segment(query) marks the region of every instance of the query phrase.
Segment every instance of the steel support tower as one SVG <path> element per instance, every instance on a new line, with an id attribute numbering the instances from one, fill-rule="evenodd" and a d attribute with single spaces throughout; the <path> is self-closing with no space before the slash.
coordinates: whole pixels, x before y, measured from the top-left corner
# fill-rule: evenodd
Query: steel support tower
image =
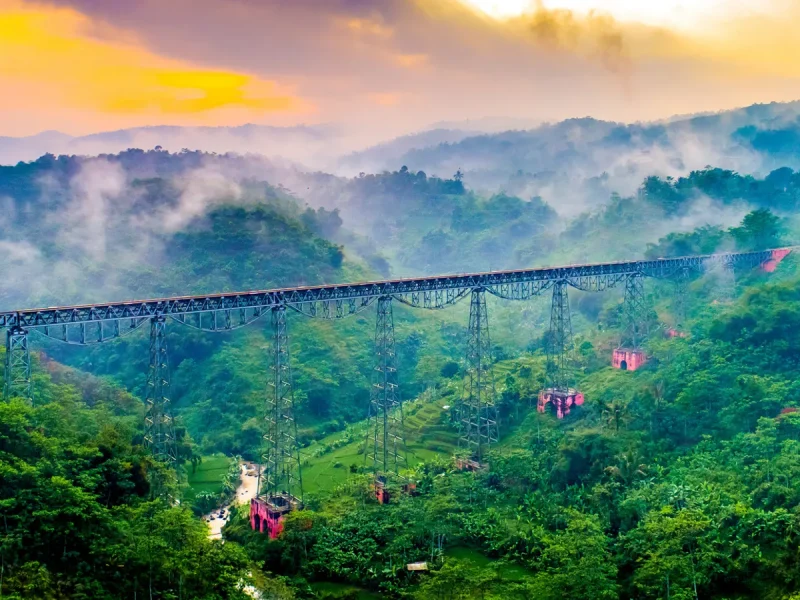
<path id="1" fill-rule="evenodd" d="M 690 274 L 689 270 L 685 268 L 681 268 L 675 276 L 674 280 L 675 286 L 674 308 L 675 316 L 675 331 L 681 333 L 685 333 L 685 323 L 687 316 L 687 302 L 688 290 L 690 279 Z"/>
<path id="2" fill-rule="evenodd" d="M 650 309 L 645 294 L 643 276 L 639 274 L 627 276 L 625 284 L 624 306 L 623 306 L 625 326 L 621 340 L 621 347 L 633 350 L 639 350 L 650 334 Z"/>
<path id="3" fill-rule="evenodd" d="M 273 335 L 269 381 L 266 394 L 264 448 L 258 473 L 257 496 L 251 500 L 250 509 L 251 526 L 254 530 L 267 533 L 271 539 L 277 538 L 283 530 L 283 520 L 288 513 L 302 508 L 303 494 L 301 464 L 297 436 L 297 427 L 294 415 L 294 402 L 293 385 L 290 362 L 289 342 L 285 304 L 271 308 L 271 320 Z"/>
<path id="4" fill-rule="evenodd" d="M 459 407 L 460 429 L 460 447 L 469 451 L 471 460 L 480 465 L 491 445 L 499 440 L 496 400 L 496 396 L 486 300 L 484 288 L 474 288 L 471 292 L 468 347 L 466 357 L 466 367 L 467 379 L 462 400 Z"/>
<path id="5" fill-rule="evenodd" d="M 388 296 L 378 298 L 375 337 L 375 349 L 376 363 L 372 373 L 372 381 L 370 401 L 370 425 L 367 436 L 367 452 L 365 452 L 365 464 L 371 467 L 376 479 L 376 483 L 386 483 L 386 477 L 393 475 L 397 476 L 407 465 L 406 448 L 402 406 L 399 389 L 393 317 L 392 298 Z"/>
<path id="6" fill-rule="evenodd" d="M 547 349 L 547 366 L 546 371 L 548 387 L 558 390 L 567 390 L 573 382 L 574 359 L 573 354 L 573 335 L 568 294 L 568 285 L 566 281 L 559 281 L 553 287 L 551 310 L 550 328 Z"/>
<path id="7" fill-rule="evenodd" d="M 166 324 L 164 316 L 155 316 L 150 321 L 149 369 L 146 386 L 145 417 L 145 430 L 144 439 L 145 445 L 151 452 L 155 459 L 170 466 L 174 465 L 177 458 L 177 448 L 170 402 L 170 381 L 166 335 Z"/>
<path id="8" fill-rule="evenodd" d="M 719 301 L 725 303 L 732 302 L 736 296 L 736 279 L 735 266 L 733 261 L 725 261 L 720 265 L 716 265 L 715 271 L 716 275 L 718 290 L 717 296 Z"/>
<path id="9" fill-rule="evenodd" d="M 14 397 L 23 398 L 32 404 L 31 366 L 28 342 L 28 332 L 20 327 L 13 327 L 7 331 L 6 341 L 4 398 L 6 402 Z"/>
<path id="10" fill-rule="evenodd" d="M 543 413 L 548 402 L 553 408 L 559 419 L 570 412 L 570 407 L 574 404 L 579 405 L 583 403 L 583 395 L 572 387 L 575 382 L 575 367 L 573 339 L 568 293 L 568 281 L 562 280 L 554 283 L 552 299 L 550 327 L 547 346 L 546 387 L 540 392 L 538 410 Z"/>
<path id="11" fill-rule="evenodd" d="M 263 492 L 267 497 L 282 494 L 287 494 L 301 500 L 303 495 L 300 456 L 297 441 L 297 427 L 294 415 L 294 396 L 290 360 L 288 331 L 285 306 L 272 308 L 271 314 L 273 337 L 270 370 L 270 379 L 267 389 L 263 463 L 259 478 L 259 492 Z"/>
<path id="12" fill-rule="evenodd" d="M 613 351 L 612 360 L 612 366 L 618 369 L 635 371 L 647 361 L 647 356 L 642 347 L 649 335 L 651 322 L 651 310 L 644 291 L 644 277 L 640 272 L 628 276 L 625 281 L 625 290 L 623 308 L 623 328 L 619 346 Z"/>

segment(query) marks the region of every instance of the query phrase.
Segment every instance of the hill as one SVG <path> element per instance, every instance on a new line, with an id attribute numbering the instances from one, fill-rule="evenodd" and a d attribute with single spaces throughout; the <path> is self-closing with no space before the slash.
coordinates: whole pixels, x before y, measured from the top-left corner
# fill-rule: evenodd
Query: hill
<path id="1" fill-rule="evenodd" d="M 296 161 L 319 166 L 329 163 L 332 147 L 339 147 L 344 151 L 352 145 L 342 131 L 330 126 L 275 127 L 251 124 L 234 127 L 195 127 L 157 126 L 126 129 L 79 136 L 72 136 L 58 132 L 47 132 L 32 136 L 15 138 L 9 137 L 0 137 L 0 165 L 12 165 L 22 161 L 32 161 L 44 154 L 93 155 L 119 153 L 131 148 L 152 149 L 157 147 L 174 152 L 189 149 L 220 153 L 236 152 L 240 154 L 252 153 L 285 161 Z"/>
<path id="2" fill-rule="evenodd" d="M 534 410 L 544 380 L 549 303 L 546 297 L 519 304 L 490 299 L 491 339 L 501 436 L 485 473 L 461 473 L 450 460 L 458 441 L 447 413 L 464 390 L 467 306 L 430 312 L 395 306 L 396 347 L 415 496 L 402 495 L 398 482 L 391 482 L 394 503 L 377 505 L 363 455 L 373 364 L 374 314 L 365 311 L 338 323 L 289 314 L 295 398 L 308 495 L 306 509 L 288 518 L 284 536 L 274 543 L 252 533 L 243 514 L 225 528 L 225 547 L 208 542 L 188 509 L 151 503 L 145 472 L 158 472 L 141 448 L 148 342 L 141 333 L 93 348 L 73 348 L 34 338 L 35 408 L 15 401 L 0 408 L 1 492 L 10 527 L 1 542 L 13 592 L 34 597 L 84 593 L 100 598 L 137 593 L 147 582 L 171 595 L 185 585 L 195 597 L 235 597 L 250 580 L 280 600 L 326 593 L 413 597 L 600 598 L 657 596 L 669 580 L 671 595 L 739 596 L 780 598 L 800 588 L 791 565 L 799 544 L 790 535 L 796 503 L 795 344 L 797 260 L 789 257 L 774 274 L 738 273 L 735 304 L 718 302 L 714 274 L 699 274 L 691 283 L 686 338 L 649 338 L 650 363 L 634 374 L 609 368 L 609 352 L 619 341 L 623 312 L 620 289 L 603 295 L 570 291 L 578 383 L 588 402 L 563 422 Z M 461 173 L 445 179 L 406 169 L 345 179 L 319 173 L 259 169 L 270 164 L 254 157 L 132 150 L 90 159 L 55 155 L 0 170 L 0 187 L 8 208 L 0 236 L 11 265 L 2 301 L 6 307 L 370 279 L 387 275 L 772 247 L 796 240 L 800 177 L 788 167 L 761 178 L 715 167 L 676 178 L 647 177 L 632 195 L 611 195 L 599 206 L 575 216 L 559 214 L 541 198 L 479 193 L 465 186 Z M 168 324 L 171 393 L 180 444 L 178 476 L 184 478 L 191 462 L 217 452 L 257 459 L 261 447 L 271 325 L 264 319 L 242 330 L 212 335 Z M 675 325 L 672 288 L 665 281 L 646 288 L 660 324 Z M 168 565 L 172 543 L 182 545 L 179 571 L 146 570 L 148 556 Z M 305 188 L 305 197 L 266 177 L 289 173 Z M 431 572 L 418 576 L 401 568 L 411 561 L 429 561 Z M 130 578 L 115 587 L 116 564 L 130 565 Z M 56 547 L 48 537 L 54 530 L 76 532 Z M 92 557 L 74 566 L 63 555 Z"/>
<path id="3" fill-rule="evenodd" d="M 601 121 L 591 118 L 571 119 L 530 129 L 478 135 L 409 150 L 402 144 L 387 144 L 378 149 L 358 154 L 361 160 L 377 169 L 395 169 L 405 164 L 410 170 L 442 175 L 462 171 L 466 185 L 482 193 L 504 192 L 524 196 L 540 195 L 559 212 L 571 214 L 602 203 L 611 192 L 630 195 L 645 177 L 654 175 L 679 177 L 710 165 L 721 168 L 762 176 L 777 168 L 785 166 L 796 168 L 800 165 L 798 146 L 800 102 L 759 105 L 708 115 L 679 117 L 661 122 L 628 124 Z M 397 152 L 387 151 L 394 146 Z"/>

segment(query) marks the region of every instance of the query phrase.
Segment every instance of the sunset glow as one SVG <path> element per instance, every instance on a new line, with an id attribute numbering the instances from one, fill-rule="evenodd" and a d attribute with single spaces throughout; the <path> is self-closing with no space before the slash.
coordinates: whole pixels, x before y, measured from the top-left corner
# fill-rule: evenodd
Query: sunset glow
<path id="1" fill-rule="evenodd" d="M 248 74 L 200 68 L 188 63 L 158 56 L 130 39 L 120 42 L 112 41 L 126 36 L 95 38 L 86 34 L 92 24 L 87 17 L 73 10 L 41 10 L 18 5 L 11 10 L 0 10 L 0 86 L 18 91 L 0 96 L 0 109 L 7 114 L 24 113 L 34 109 L 46 110 L 55 104 L 61 111 L 70 109 L 108 115 L 119 114 L 180 123 L 214 123 L 213 112 L 225 111 L 252 119 L 265 113 L 298 110 L 302 102 L 280 90 L 276 84 Z M 4 120 L 6 130 L 10 123 Z"/>
<path id="2" fill-rule="evenodd" d="M 621 21 L 642 23 L 647 25 L 686 28 L 699 27 L 706 21 L 722 11 L 734 8 L 738 11 L 744 10 L 759 13 L 767 3 L 756 0 L 662 0 L 658 2 L 651 2 L 640 0 L 461 0 L 465 5 L 478 10 L 491 17 L 501 20 L 510 19 L 543 10 L 560 10 L 571 11 L 579 15 L 598 14 L 606 14 Z"/>
<path id="3" fill-rule="evenodd" d="M 519 16 L 527 12 L 531 12 L 535 10 L 534 3 L 530 0 L 463 0 L 466 4 L 475 8 L 485 13 L 490 16 L 501 19 Z"/>
<path id="4" fill-rule="evenodd" d="M 696 109 L 711 110 L 763 99 L 787 100 L 800 96 L 800 67 L 795 60 L 800 44 L 791 25 L 799 15 L 797 6 L 786 0 L 667 0 L 658 3 L 635 0 L 398 0 L 391 11 L 378 1 L 314 3 L 309 1 L 244 3 L 227 0 L 173 0 L 166 11 L 149 2 L 98 3 L 87 0 L 0 0 L 0 112 L 0 135 L 28 135 L 52 128 L 77 133 L 147 125 L 232 125 L 248 123 L 287 125 L 320 122 L 356 122 L 377 138 L 377 127 L 395 131 L 414 129 L 434 121 L 500 115 L 538 119 L 563 118 L 577 114 L 645 119 Z"/>

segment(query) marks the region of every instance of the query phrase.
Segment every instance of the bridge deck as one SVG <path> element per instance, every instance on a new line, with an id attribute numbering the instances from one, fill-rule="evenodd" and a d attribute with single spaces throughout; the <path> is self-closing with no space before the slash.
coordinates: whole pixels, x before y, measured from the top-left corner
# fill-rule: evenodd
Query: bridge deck
<path id="1" fill-rule="evenodd" d="M 727 253 L 647 260 L 625 261 L 445 275 L 326 285 L 307 286 L 115 302 L 18 310 L 0 313 L 0 328 L 33 327 L 138 319 L 153 316 L 182 316 L 200 313 L 249 309 L 264 309 L 282 305 L 298 308 L 319 303 L 349 303 L 351 314 L 359 301 L 364 305 L 375 298 L 390 295 L 411 300 L 406 302 L 415 306 L 448 304 L 466 290 L 481 287 L 503 298 L 523 299 L 539 293 L 554 281 L 566 281 L 576 288 L 596 291 L 611 287 L 629 275 L 637 274 L 648 277 L 668 278 L 682 271 L 700 272 L 713 265 L 749 268 L 772 261 L 779 261 L 796 247 L 741 253 Z"/>

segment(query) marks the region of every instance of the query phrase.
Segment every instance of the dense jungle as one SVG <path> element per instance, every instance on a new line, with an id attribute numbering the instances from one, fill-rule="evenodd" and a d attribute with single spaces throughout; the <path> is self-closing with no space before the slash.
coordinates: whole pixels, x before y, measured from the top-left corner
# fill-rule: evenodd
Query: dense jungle
<path id="1" fill-rule="evenodd" d="M 586 401 L 563 419 L 536 410 L 539 391 L 546 385 L 550 292 L 521 302 L 488 297 L 493 379 L 500 434 L 479 472 L 459 470 L 453 457 L 464 455 L 449 413 L 465 392 L 468 301 L 435 312 L 394 305 L 398 372 L 408 464 L 402 475 L 417 486 L 411 495 L 392 482 L 392 502 L 378 504 L 365 458 L 374 352 L 374 307 L 335 322 L 288 314 L 291 363 L 305 508 L 288 515 L 278 540 L 251 530 L 247 505 L 233 507 L 220 539 L 210 539 L 203 515 L 229 502 L 239 486 L 239 462 L 261 460 L 271 338 L 269 318 L 235 331 L 211 334 L 168 323 L 167 348 L 179 456 L 174 471 L 151 457 L 143 442 L 148 345 L 146 327 L 101 345 L 74 347 L 31 333 L 33 397 L 0 402 L 0 598 L 19 599 L 340 599 L 401 598 L 432 599 L 798 599 L 800 593 L 800 260 L 793 251 L 773 271 L 739 269 L 729 290 L 715 272 L 692 274 L 683 315 L 678 315 L 674 282 L 648 279 L 644 286 L 650 321 L 646 365 L 632 373 L 610 367 L 625 326 L 622 286 L 599 293 L 570 289 L 572 374 Z M 666 140 L 664 131 L 582 121 L 416 149 L 390 169 L 348 177 L 281 166 L 251 155 L 136 149 L 90 157 L 51 154 L 0 169 L 0 244 L 7 269 L 0 292 L 0 310 L 467 272 L 760 250 L 793 245 L 800 240 L 799 120 L 778 126 L 763 113 L 790 110 L 777 104 L 718 118 L 725 131 L 711 118 L 690 125 L 761 156 L 758 170 L 735 170 L 714 164 L 677 175 L 612 170 L 581 178 L 575 165 L 598 150 L 639 152 L 642 139 Z M 580 145 L 569 149 L 572 161 L 537 172 L 498 159 L 491 174 L 451 166 L 468 154 L 477 163 L 494 145 L 517 157 L 575 125 L 593 130 L 592 153 Z M 171 493 L 154 497 L 153 478 L 166 483 Z M 425 561 L 425 571 L 407 569 Z"/>

